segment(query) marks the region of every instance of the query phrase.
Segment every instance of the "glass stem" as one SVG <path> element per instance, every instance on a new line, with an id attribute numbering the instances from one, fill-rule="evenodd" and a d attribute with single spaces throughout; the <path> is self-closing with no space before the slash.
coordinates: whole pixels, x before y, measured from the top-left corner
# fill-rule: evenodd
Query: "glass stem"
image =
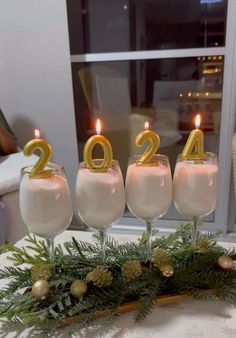
<path id="1" fill-rule="evenodd" d="M 105 250 L 106 246 L 107 230 L 105 229 L 101 229 L 103 230 L 99 230 L 101 242 L 102 256 L 104 263 L 105 261 Z"/>
<path id="2" fill-rule="evenodd" d="M 193 218 L 192 227 L 191 242 L 193 247 L 195 247 L 196 242 L 197 228 L 198 223 L 199 219 L 198 217 L 195 217 Z"/>
<path id="3" fill-rule="evenodd" d="M 147 245 L 147 249 L 149 258 L 151 258 L 151 254 L 152 250 L 151 248 L 152 232 L 152 222 L 148 221 L 146 221 L 146 229 Z"/>
<path id="4" fill-rule="evenodd" d="M 54 238 L 48 238 L 50 239 L 46 239 L 47 244 L 48 248 L 49 258 L 51 264 L 54 260 Z"/>

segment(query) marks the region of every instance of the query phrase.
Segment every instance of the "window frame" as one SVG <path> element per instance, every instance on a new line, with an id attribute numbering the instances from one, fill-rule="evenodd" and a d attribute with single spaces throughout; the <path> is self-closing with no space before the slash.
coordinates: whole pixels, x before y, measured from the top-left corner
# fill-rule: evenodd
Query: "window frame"
<path id="1" fill-rule="evenodd" d="M 71 63 L 89 62 L 133 60 L 193 57 L 209 56 L 220 55 L 224 56 L 224 65 L 223 86 L 221 116 L 220 134 L 219 151 L 218 155 L 220 174 L 219 202 L 215 211 L 215 218 L 214 222 L 204 222 L 202 229 L 220 229 L 225 234 L 233 227 L 231 213 L 232 215 L 232 192 L 230 195 L 231 180 L 226 178 L 231 178 L 231 146 L 235 123 L 236 103 L 236 38 L 236 18 L 234 13 L 236 13 L 236 0 L 228 0 L 227 9 L 226 36 L 224 47 L 209 47 L 163 50 L 154 50 L 106 53 L 98 53 L 76 54 L 71 54 Z M 144 227 L 143 223 L 134 217 L 122 217 L 119 223 L 113 226 L 114 231 L 143 231 Z M 161 232 L 172 232 L 181 221 L 175 220 L 159 219 L 157 223 Z"/>

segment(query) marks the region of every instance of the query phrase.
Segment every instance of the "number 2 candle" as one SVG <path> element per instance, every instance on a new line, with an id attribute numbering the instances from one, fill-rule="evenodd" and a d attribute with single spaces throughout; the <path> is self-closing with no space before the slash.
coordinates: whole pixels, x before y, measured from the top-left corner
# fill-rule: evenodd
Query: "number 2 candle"
<path id="1" fill-rule="evenodd" d="M 45 178 L 50 176 L 51 175 L 51 171 L 49 170 L 45 170 L 45 168 L 50 159 L 52 155 L 52 149 L 50 145 L 46 140 L 39 138 L 40 134 L 39 130 L 35 128 L 35 138 L 28 142 L 25 146 L 23 151 L 24 155 L 28 157 L 32 155 L 37 149 L 40 150 L 40 156 L 38 160 L 34 166 L 33 167 L 29 176 L 32 178 Z"/>
<path id="2" fill-rule="evenodd" d="M 172 196 L 172 181 L 169 166 L 160 162 L 163 158 L 165 163 L 169 162 L 165 156 L 155 154 L 160 144 L 160 137 L 153 131 L 149 130 L 149 126 L 148 122 L 145 122 L 145 129 L 147 129 L 136 136 L 135 143 L 138 147 L 145 141 L 151 142 L 145 152 L 141 155 L 135 157 L 136 163 L 131 163 L 128 167 L 126 181 L 126 188 L 127 204 L 131 212 L 137 217 L 145 221 L 156 219 L 165 213 L 170 207 Z"/>
<path id="3" fill-rule="evenodd" d="M 141 147 L 146 140 L 150 143 L 139 160 L 136 164 L 139 165 L 144 165 L 149 162 L 151 162 L 153 155 L 155 154 L 159 147 L 160 143 L 160 138 L 158 134 L 151 130 L 149 130 L 149 123 L 147 122 L 146 121 L 144 126 L 145 130 L 138 134 L 135 140 L 135 143 L 137 147 Z"/>
<path id="4" fill-rule="evenodd" d="M 35 234 L 51 241 L 55 236 L 66 229 L 70 222 L 73 213 L 72 208 L 70 192 L 68 184 L 63 171 L 60 166 L 57 165 L 47 164 L 52 154 L 52 149 L 49 143 L 45 140 L 40 138 L 40 133 L 36 128 L 35 133 L 36 138 L 28 142 L 24 148 L 24 156 L 31 156 L 37 148 L 40 150 L 40 155 L 38 160 L 35 165 L 22 169 L 22 178 L 20 184 L 20 208 L 22 218 L 29 230 Z"/>

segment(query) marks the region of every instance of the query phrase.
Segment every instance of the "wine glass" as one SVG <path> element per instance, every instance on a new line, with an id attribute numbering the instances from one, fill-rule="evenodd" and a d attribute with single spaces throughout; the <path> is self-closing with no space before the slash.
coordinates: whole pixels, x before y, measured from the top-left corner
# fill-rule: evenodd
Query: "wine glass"
<path id="1" fill-rule="evenodd" d="M 45 238 L 48 246 L 50 263 L 54 261 L 54 238 L 67 229 L 71 221 L 73 214 L 71 195 L 64 168 L 62 166 L 54 164 L 47 164 L 47 169 L 51 170 L 48 177 L 40 176 L 33 178 L 30 174 L 33 166 L 24 167 L 21 171 L 20 186 L 20 198 L 19 200 L 21 216 L 29 231 L 38 236 Z"/>
<path id="2" fill-rule="evenodd" d="M 192 221 L 192 230 L 191 241 L 193 246 L 195 247 L 197 226 L 201 218 L 208 215 L 214 211 L 217 203 L 218 197 L 219 175 L 217 160 L 217 155 L 212 153 L 207 153 L 206 158 L 200 160 L 198 159 L 183 159 L 179 154 L 175 168 L 173 184 L 174 190 L 174 203 L 178 212 Z"/>
<path id="3" fill-rule="evenodd" d="M 168 157 L 164 155 L 154 154 L 150 162 L 144 163 L 142 165 L 138 165 L 141 156 L 137 155 L 130 158 L 127 171 L 126 182 L 126 193 L 127 205 L 131 213 L 145 222 L 146 224 L 147 247 L 149 258 L 151 255 L 151 241 L 152 225 L 153 221 L 163 216 L 168 210 L 171 204 L 172 198 L 172 180 Z"/>
<path id="4" fill-rule="evenodd" d="M 102 251 L 103 259 L 105 259 L 105 252 L 106 230 L 123 215 L 125 207 L 125 198 L 123 178 L 121 172 L 118 161 L 113 160 L 109 168 L 105 172 L 101 172 L 86 167 L 84 162 L 79 163 L 76 185 L 76 192 L 78 212 L 83 222 L 87 225 L 99 231 L 101 238 Z M 99 159 L 94 160 L 95 165 L 99 167 L 104 160 Z"/>

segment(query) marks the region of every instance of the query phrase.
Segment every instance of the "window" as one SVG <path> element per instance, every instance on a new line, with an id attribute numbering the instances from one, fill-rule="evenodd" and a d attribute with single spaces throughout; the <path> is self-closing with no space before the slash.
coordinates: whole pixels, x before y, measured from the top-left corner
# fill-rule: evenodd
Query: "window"
<path id="1" fill-rule="evenodd" d="M 68 11 L 73 82 L 79 152 L 79 156 L 81 160 L 84 143 L 94 132 L 94 122 L 97 117 L 101 117 L 104 125 L 104 134 L 111 140 L 115 158 L 119 160 L 124 177 L 126 172 L 128 157 L 139 151 L 133 145 L 134 137 L 142 130 L 145 120 L 149 121 L 152 129 L 158 132 L 161 138 L 160 153 L 168 155 L 173 173 L 177 154 L 181 152 L 191 129 L 193 129 L 193 119 L 197 112 L 202 114 L 202 126 L 205 136 L 206 149 L 219 154 L 221 177 L 220 200 L 216 212 L 206 219 L 207 227 L 216 227 L 226 230 L 228 218 L 229 186 L 224 180 L 230 173 L 230 146 L 233 129 L 235 100 L 232 89 L 235 74 L 232 69 L 234 54 L 234 35 L 236 23 L 232 13 L 236 10 L 235 0 L 224 1 L 182 0 L 125 0 L 121 1 L 97 0 L 78 1 L 68 0 Z M 159 224 L 170 228 L 184 218 L 172 207 Z M 127 228 L 129 224 L 139 227 L 141 223 L 127 211 L 119 227 Z"/>
<path id="2" fill-rule="evenodd" d="M 225 46 L 225 34 L 227 5 L 227 1 L 223 0 L 210 3 L 198 0 L 119 0 L 114 1 L 106 0 L 90 0 L 80 1 L 68 0 L 68 10 L 69 14 L 71 50 L 72 54 L 100 53 L 130 51 L 151 50 Z M 78 21 L 82 21 L 80 25 Z"/>

